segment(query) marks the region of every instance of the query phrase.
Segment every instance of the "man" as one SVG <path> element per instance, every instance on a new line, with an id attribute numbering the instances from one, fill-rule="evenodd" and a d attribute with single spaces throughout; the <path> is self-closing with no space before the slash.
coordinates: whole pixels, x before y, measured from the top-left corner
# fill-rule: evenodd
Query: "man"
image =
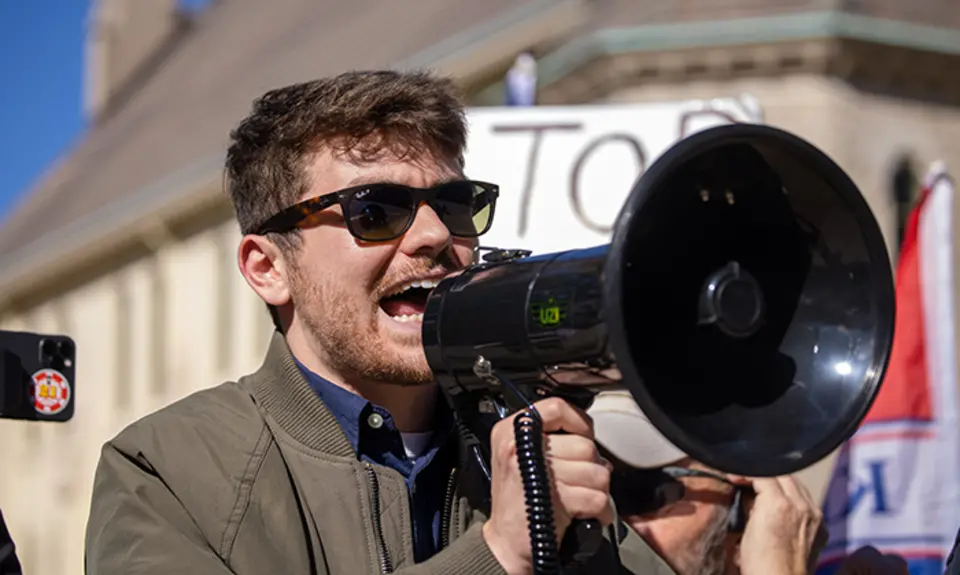
<path id="1" fill-rule="evenodd" d="M 587 411 L 594 421 L 596 440 L 614 463 L 613 497 L 626 524 L 645 539 L 678 575 L 760 575 L 766 573 L 797 575 L 813 573 L 819 553 L 827 539 L 821 512 L 804 486 L 791 477 L 751 479 L 726 475 L 693 460 L 658 432 L 642 412 L 628 391 L 601 392 Z M 907 575 L 906 563 L 899 557 L 879 554 L 873 547 L 865 546 L 854 553 L 840 566 L 837 575 Z"/>
<path id="2" fill-rule="evenodd" d="M 267 305 L 278 329 L 258 372 L 192 395 L 132 424 L 102 448 L 86 537 L 86 570 L 92 574 L 202 573 L 207 574 L 532 573 L 531 554 L 511 419 L 499 422 L 491 434 L 492 501 L 488 509 L 477 509 L 467 496 L 466 481 L 476 476 L 464 455 L 421 348 L 421 319 L 428 290 L 470 263 L 478 237 L 490 227 L 498 191 L 495 185 L 467 180 L 462 170 L 466 131 L 463 108 L 450 82 L 424 74 L 381 71 L 348 73 L 267 92 L 234 131 L 226 160 L 226 181 L 243 236 L 238 249 L 238 267 L 249 285 Z M 555 398 L 537 403 L 546 432 L 566 431 L 550 440 L 550 468 L 555 483 L 558 539 L 574 518 L 595 518 L 607 526 L 615 519 L 609 496 L 609 468 L 599 457 L 587 414 Z M 625 539 L 619 554 L 629 572 L 649 574 L 669 572 L 639 537 Z M 587 572 L 616 572 L 614 548 L 605 544 Z"/>

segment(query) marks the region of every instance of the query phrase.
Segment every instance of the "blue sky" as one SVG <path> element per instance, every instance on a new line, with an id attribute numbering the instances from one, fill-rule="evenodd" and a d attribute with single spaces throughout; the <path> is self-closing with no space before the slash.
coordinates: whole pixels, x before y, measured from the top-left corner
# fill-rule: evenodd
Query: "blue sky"
<path id="1" fill-rule="evenodd" d="M 83 34 L 86 15 L 91 0 L 0 0 L 0 130 L 0 219 L 6 216 L 45 169 L 81 135 L 85 125 L 82 115 Z M 180 4 L 191 9 L 201 8 L 209 0 L 180 0 Z"/>
<path id="2" fill-rule="evenodd" d="M 82 35 L 88 0 L 0 0 L 0 135 L 0 217 L 5 216 L 34 180 L 80 134 L 84 124 L 81 117 Z"/>

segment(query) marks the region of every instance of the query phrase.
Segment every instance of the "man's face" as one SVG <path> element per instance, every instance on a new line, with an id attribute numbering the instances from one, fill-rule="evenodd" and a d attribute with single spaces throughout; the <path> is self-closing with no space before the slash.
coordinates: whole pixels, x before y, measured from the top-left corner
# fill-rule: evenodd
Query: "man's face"
<path id="1" fill-rule="evenodd" d="M 453 238 L 431 207 L 422 204 L 410 229 L 399 239 L 383 242 L 364 242 L 353 237 L 347 229 L 339 205 L 320 214 L 319 224 L 302 230 L 302 244 L 288 273 L 288 283 L 294 311 L 293 329 L 301 329 L 317 355 L 329 368 L 344 377 L 376 382 L 410 385 L 430 383 L 434 380 L 421 348 L 421 318 L 427 294 L 441 279 L 465 267 L 471 262 L 476 239 Z M 423 157 L 416 161 L 387 159 L 372 163 L 356 161 L 347 156 L 321 152 L 306 169 L 311 188 L 303 199 L 366 183 L 387 182 L 423 188 L 462 177 L 456 164 Z"/>
<path id="2" fill-rule="evenodd" d="M 727 526 L 727 516 L 733 497 L 733 488 L 719 480 L 705 477 L 681 477 L 685 487 L 685 498 L 648 515 L 624 518 L 679 575 L 734 575 L 739 573 L 735 559 L 739 536 L 729 533 Z M 697 463 L 688 460 L 674 465 L 703 471 L 716 472 Z"/>

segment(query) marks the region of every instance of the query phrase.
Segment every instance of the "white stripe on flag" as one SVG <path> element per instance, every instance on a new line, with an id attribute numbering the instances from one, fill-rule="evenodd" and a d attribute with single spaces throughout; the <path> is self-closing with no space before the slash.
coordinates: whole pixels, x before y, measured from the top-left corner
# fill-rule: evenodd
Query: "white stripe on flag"
<path id="1" fill-rule="evenodd" d="M 953 187 L 941 170 L 932 172 L 925 182 L 923 203 L 913 209 L 897 272 L 897 342 L 885 383 L 865 423 L 840 451 L 823 508 L 831 538 L 819 559 L 818 575 L 834 575 L 843 557 L 862 546 L 871 545 L 886 553 L 898 553 L 908 560 L 912 575 L 940 575 L 960 524 L 960 423 L 958 415 L 957 335 L 955 313 Z"/>
<path id="2" fill-rule="evenodd" d="M 954 278 L 954 232 L 953 217 L 954 191 L 942 165 L 935 165 L 928 176 L 927 184 L 932 186 L 926 207 L 921 214 L 919 236 L 921 285 L 923 290 L 926 351 L 929 384 L 935 419 L 935 440 L 938 456 L 936 461 L 924 461 L 922 472 L 934 475 L 937 486 L 935 492 L 930 494 L 926 503 L 930 507 L 929 519 L 936 522 L 946 546 L 944 553 L 948 553 L 960 523 L 960 423 L 958 419 L 957 376 L 956 356 L 957 347 L 954 298 L 956 294 Z"/>

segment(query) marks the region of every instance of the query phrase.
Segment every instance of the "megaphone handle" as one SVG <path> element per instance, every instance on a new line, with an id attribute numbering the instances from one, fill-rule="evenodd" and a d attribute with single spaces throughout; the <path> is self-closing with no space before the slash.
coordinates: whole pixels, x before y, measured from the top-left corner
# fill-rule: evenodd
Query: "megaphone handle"
<path id="1" fill-rule="evenodd" d="M 599 521 L 595 519 L 574 519 L 566 531 L 560 546 L 560 562 L 563 567 L 568 567 L 585 564 L 593 555 L 597 553 L 603 541 L 603 532 Z"/>
<path id="2" fill-rule="evenodd" d="M 594 519 L 573 521 L 566 531 L 561 549 L 566 550 L 562 558 L 556 539 L 555 519 L 552 502 L 552 491 L 543 448 L 544 437 L 542 420 L 536 408 L 512 381 L 499 375 L 488 360 L 479 355 L 474 366 L 474 373 L 482 379 L 488 379 L 498 383 L 513 396 L 513 400 L 524 406 L 514 419 L 515 440 L 520 474 L 523 485 L 530 537 L 534 575 L 560 575 L 562 566 L 573 567 L 575 563 L 584 562 L 596 553 L 603 541 L 603 534 L 599 522 Z"/>
<path id="3" fill-rule="evenodd" d="M 532 551 L 532 556 L 535 575 L 559 575 L 564 567 L 573 568 L 588 561 L 599 549 L 603 541 L 602 527 L 597 519 L 574 519 L 565 532 L 561 545 L 557 549 L 555 521 L 551 497 L 552 492 L 543 449 L 542 421 L 533 407 L 518 414 L 514 421 L 515 436 L 520 473 L 524 488 Z"/>

